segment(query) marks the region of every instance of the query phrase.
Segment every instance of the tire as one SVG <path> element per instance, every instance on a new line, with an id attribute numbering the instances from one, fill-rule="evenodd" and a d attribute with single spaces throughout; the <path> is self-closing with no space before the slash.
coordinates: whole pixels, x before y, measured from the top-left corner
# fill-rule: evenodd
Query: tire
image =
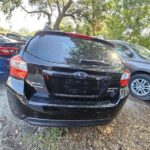
<path id="1" fill-rule="evenodd" d="M 150 102 L 150 75 L 144 74 L 136 74 L 138 75 L 133 75 L 130 80 L 129 83 L 130 94 L 135 97 L 141 100 L 147 101 L 149 100 Z"/>

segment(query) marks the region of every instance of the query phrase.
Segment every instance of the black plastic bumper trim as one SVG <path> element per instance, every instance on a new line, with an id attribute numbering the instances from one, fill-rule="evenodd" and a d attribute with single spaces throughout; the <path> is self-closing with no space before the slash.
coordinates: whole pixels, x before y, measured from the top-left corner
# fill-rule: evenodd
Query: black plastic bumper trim
<path id="1" fill-rule="evenodd" d="M 93 126 L 104 125 L 108 123 L 113 119 L 111 118 L 110 120 L 109 118 L 105 119 L 89 120 L 61 120 L 45 119 L 41 119 L 37 118 L 27 117 L 28 118 L 24 119 L 24 121 L 30 124 L 39 126 L 43 126 L 58 127 L 78 127 Z"/>

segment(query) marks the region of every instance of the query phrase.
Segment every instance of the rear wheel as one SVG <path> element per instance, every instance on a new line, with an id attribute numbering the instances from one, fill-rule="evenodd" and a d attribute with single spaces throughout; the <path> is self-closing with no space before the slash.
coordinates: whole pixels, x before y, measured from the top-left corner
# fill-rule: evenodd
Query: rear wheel
<path id="1" fill-rule="evenodd" d="M 133 76 L 132 76 L 129 83 L 130 93 L 132 95 L 138 98 L 138 99 L 145 100 L 150 100 L 150 75 L 142 74 L 138 74 Z"/>

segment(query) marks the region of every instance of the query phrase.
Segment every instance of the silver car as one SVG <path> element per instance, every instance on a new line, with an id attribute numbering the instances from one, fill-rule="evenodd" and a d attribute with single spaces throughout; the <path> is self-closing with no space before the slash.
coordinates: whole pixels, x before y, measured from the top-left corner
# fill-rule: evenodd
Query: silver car
<path id="1" fill-rule="evenodd" d="M 111 41 L 115 46 L 125 65 L 131 72 L 131 78 L 129 84 L 130 94 L 142 100 L 150 100 L 150 50 L 138 45 L 132 44 L 130 44 L 126 42 L 117 40 L 112 40 L 114 41 Z"/>

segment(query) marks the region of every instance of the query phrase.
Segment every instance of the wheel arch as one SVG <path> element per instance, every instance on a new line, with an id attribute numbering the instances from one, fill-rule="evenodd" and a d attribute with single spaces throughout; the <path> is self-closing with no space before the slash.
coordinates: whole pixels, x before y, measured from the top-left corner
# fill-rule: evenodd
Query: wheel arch
<path id="1" fill-rule="evenodd" d="M 145 74 L 150 75 L 150 72 L 144 71 L 135 71 L 131 73 L 131 77 L 138 74 Z"/>

